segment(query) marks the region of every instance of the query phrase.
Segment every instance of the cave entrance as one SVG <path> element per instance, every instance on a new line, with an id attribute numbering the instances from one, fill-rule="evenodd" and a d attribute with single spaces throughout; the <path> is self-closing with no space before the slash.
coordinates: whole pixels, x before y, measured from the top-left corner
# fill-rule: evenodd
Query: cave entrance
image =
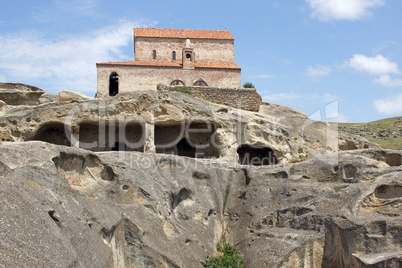
<path id="1" fill-rule="evenodd" d="M 69 135 L 70 137 L 70 133 L 67 129 L 67 132 L 63 123 L 53 122 L 55 123 L 48 123 L 44 125 L 40 128 L 32 139 L 33 140 L 37 140 L 46 142 L 58 145 L 71 146 L 70 139 L 66 136 Z"/>
<path id="2" fill-rule="evenodd" d="M 130 123 L 130 124 L 115 122 L 96 122 L 92 123 L 84 123 L 80 124 L 79 139 L 79 146 L 82 148 L 94 151 L 136 151 L 143 152 L 145 140 L 144 133 L 144 125 L 139 123 Z"/>
<path id="3" fill-rule="evenodd" d="M 113 151 L 126 151 L 127 147 L 125 143 L 121 142 L 115 142 L 111 149 Z"/>
<path id="4" fill-rule="evenodd" d="M 212 124 L 205 122 L 186 122 L 188 123 L 170 125 L 158 124 L 155 125 L 154 138 L 156 153 L 164 153 L 199 158 L 219 158 L 218 142 L 216 138 L 216 127 Z"/>
<path id="5" fill-rule="evenodd" d="M 180 140 L 177 145 L 177 155 L 181 156 L 185 156 L 195 158 L 196 154 L 196 149 L 195 145 L 192 141 L 187 139 L 188 138 L 184 138 Z"/>
<path id="6" fill-rule="evenodd" d="M 119 84 L 118 82 L 119 80 L 118 75 L 117 73 L 113 73 L 110 75 L 109 82 L 109 96 L 116 96 L 118 93 Z"/>
<path id="7" fill-rule="evenodd" d="M 268 148 L 268 147 L 248 145 L 240 145 L 237 151 L 239 159 L 239 164 L 246 165 L 252 165 L 256 166 L 267 165 L 273 165 L 278 163 L 277 159 L 272 149 Z"/>

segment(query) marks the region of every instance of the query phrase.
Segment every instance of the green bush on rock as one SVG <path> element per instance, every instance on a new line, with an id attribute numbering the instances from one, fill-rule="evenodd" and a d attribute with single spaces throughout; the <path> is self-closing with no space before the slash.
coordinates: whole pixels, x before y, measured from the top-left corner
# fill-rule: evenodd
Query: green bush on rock
<path id="1" fill-rule="evenodd" d="M 212 268 L 228 268 L 226 267 L 235 268 L 243 268 L 244 266 L 244 261 L 243 259 L 240 255 L 240 253 L 237 248 L 234 247 L 227 243 L 225 244 L 218 242 L 217 247 L 218 252 L 219 252 L 218 256 L 214 257 L 210 257 L 205 261 L 200 261 L 203 266 L 203 267 Z"/>

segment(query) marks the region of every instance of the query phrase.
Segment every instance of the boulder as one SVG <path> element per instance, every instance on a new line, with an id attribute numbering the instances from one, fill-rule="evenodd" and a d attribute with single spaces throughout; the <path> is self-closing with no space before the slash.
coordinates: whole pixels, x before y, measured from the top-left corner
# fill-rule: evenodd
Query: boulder
<path id="1" fill-rule="evenodd" d="M 24 84 L 16 83 L 0 83 L 0 99 L 9 105 L 36 105 L 41 95 L 45 93 L 42 89 L 32 86 Z"/>
<path id="2" fill-rule="evenodd" d="M 81 93 L 77 92 L 69 91 L 64 89 L 59 92 L 59 101 L 74 101 L 78 102 L 79 101 L 83 101 L 87 100 L 92 99 L 92 98 L 85 95 Z"/>
<path id="3" fill-rule="evenodd" d="M 41 104 L 53 102 L 58 102 L 59 100 L 59 96 L 55 94 L 49 93 L 44 93 L 38 100 L 38 104 Z"/>

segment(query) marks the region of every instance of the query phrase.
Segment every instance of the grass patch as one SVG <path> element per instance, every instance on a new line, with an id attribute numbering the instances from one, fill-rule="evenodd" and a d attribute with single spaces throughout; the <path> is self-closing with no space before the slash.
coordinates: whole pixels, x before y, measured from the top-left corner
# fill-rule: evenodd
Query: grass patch
<path id="1" fill-rule="evenodd" d="M 339 130 L 345 132 L 361 136 L 367 139 L 372 142 L 379 144 L 382 148 L 387 149 L 402 150 L 402 117 L 394 117 L 366 123 L 330 123 L 333 127 L 337 126 Z"/>
<path id="2" fill-rule="evenodd" d="M 169 91 L 174 91 L 183 93 L 188 94 L 192 95 L 190 94 L 192 94 L 191 90 L 185 87 L 172 87 L 174 88 L 169 88 Z"/>
<path id="3" fill-rule="evenodd" d="M 234 247 L 227 243 L 225 244 L 218 242 L 217 246 L 218 256 L 210 257 L 205 261 L 200 261 L 203 266 L 203 267 L 212 268 L 225 268 L 229 267 L 234 268 L 243 268 L 244 266 L 244 261 L 242 257 L 241 258 L 240 253 L 237 248 Z"/>
<path id="4" fill-rule="evenodd" d="M 293 158 L 288 161 L 288 163 L 296 163 L 301 162 L 307 160 L 304 158 L 301 157 L 297 158 Z"/>
<path id="5" fill-rule="evenodd" d="M 335 186 L 334 189 L 335 192 L 338 192 L 347 187 L 349 186 L 346 185 L 344 186 Z"/>

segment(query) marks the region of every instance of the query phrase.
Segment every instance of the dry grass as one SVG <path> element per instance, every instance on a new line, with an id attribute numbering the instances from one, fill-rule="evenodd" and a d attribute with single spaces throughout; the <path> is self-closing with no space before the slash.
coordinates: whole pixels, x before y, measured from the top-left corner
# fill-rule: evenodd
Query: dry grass
<path id="1" fill-rule="evenodd" d="M 394 117 L 381 120 L 371 122 L 367 123 L 338 123 L 337 125 L 339 130 L 350 133 L 359 135 L 366 138 L 370 141 L 378 144 L 385 149 L 389 149 L 402 150 L 402 117 Z"/>

